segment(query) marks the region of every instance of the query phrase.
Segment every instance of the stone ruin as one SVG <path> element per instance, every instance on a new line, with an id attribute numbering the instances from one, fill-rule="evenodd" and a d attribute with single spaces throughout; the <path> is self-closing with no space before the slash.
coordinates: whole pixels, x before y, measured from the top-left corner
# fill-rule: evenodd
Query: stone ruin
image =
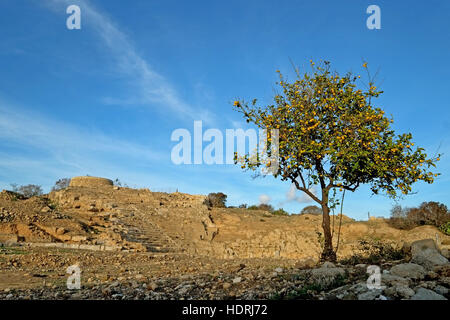
<path id="1" fill-rule="evenodd" d="M 97 177 L 85 176 L 78 176 L 80 177 L 75 177 L 71 179 L 69 187 L 92 187 L 90 188 L 109 186 L 113 186 L 113 181 L 109 179 Z"/>

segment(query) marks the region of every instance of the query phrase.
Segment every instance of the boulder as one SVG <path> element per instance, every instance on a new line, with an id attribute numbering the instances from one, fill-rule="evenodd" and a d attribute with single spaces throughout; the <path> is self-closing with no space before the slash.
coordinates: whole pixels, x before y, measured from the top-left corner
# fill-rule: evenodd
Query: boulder
<path id="1" fill-rule="evenodd" d="M 397 286 L 390 287 L 384 290 L 384 294 L 391 298 L 395 298 L 408 299 L 412 297 L 415 293 L 412 289 L 407 286 L 403 285 L 395 285 Z"/>
<path id="2" fill-rule="evenodd" d="M 403 263 L 405 264 L 400 264 L 392 267 L 390 271 L 391 275 L 398 276 L 403 278 L 418 279 L 423 279 L 426 274 L 426 272 L 425 268 L 420 265 L 412 263 Z"/>
<path id="3" fill-rule="evenodd" d="M 382 291 L 381 289 L 372 289 L 374 290 L 369 290 L 366 292 L 362 293 L 357 296 L 358 300 L 374 300 L 380 296 Z"/>
<path id="4" fill-rule="evenodd" d="M 448 259 L 441 255 L 433 239 L 425 239 L 423 240 L 416 241 L 411 244 L 411 255 L 412 257 L 411 262 L 418 264 L 424 267 L 428 270 L 432 270 L 436 266 L 448 264 Z"/>
<path id="5" fill-rule="evenodd" d="M 337 267 L 329 267 L 329 265 L 325 265 L 327 266 L 323 266 L 320 268 L 310 270 L 311 280 L 314 282 L 324 286 L 327 286 L 331 284 L 340 277 L 342 277 L 345 275 L 345 271 L 343 268 Z"/>
<path id="6" fill-rule="evenodd" d="M 423 288 L 418 288 L 415 294 L 411 298 L 411 300 L 448 300 L 448 299 L 441 295 L 431 290 Z"/>
<path id="7" fill-rule="evenodd" d="M 406 278 L 401 277 L 396 275 L 390 274 L 382 274 L 381 279 L 382 285 L 389 286 L 407 286 L 410 284 L 410 280 Z"/>

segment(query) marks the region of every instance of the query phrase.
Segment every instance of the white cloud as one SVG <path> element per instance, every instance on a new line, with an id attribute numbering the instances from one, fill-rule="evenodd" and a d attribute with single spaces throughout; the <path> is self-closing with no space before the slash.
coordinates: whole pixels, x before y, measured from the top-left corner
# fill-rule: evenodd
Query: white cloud
<path id="1" fill-rule="evenodd" d="M 271 197 L 269 195 L 263 194 L 259 196 L 259 200 L 260 204 L 267 204 L 271 201 Z"/>
<path id="2" fill-rule="evenodd" d="M 107 135 L 97 130 L 90 130 L 47 118 L 33 112 L 28 109 L 23 109 L 0 102 L 0 181 L 0 185 L 7 187 L 7 182 L 27 183 L 29 182 L 43 184 L 46 188 L 58 178 L 89 174 L 104 176 L 109 178 L 122 177 L 132 177 L 134 183 L 153 183 L 160 180 L 159 173 L 155 175 L 135 172 L 140 167 L 154 167 L 155 164 L 169 159 L 165 153 L 156 152 L 148 146 L 130 142 L 122 139 Z"/>
<path id="3" fill-rule="evenodd" d="M 167 79 L 155 71 L 142 55 L 141 56 L 126 34 L 122 32 L 114 22 L 105 15 L 101 13 L 87 0 L 47 0 L 47 3 L 56 11 L 61 12 L 61 7 L 76 4 L 80 6 L 82 18 L 82 29 L 85 21 L 90 28 L 94 29 L 96 33 L 105 45 L 108 53 L 113 56 L 116 62 L 116 70 L 132 80 L 137 90 L 137 94 L 135 98 L 131 98 L 104 97 L 103 102 L 107 104 L 115 104 L 126 105 L 135 104 L 158 105 L 163 112 L 168 109 L 181 118 L 196 119 L 200 117 L 206 122 L 212 123 L 214 116 L 208 110 L 195 108 L 182 100 L 173 86 Z"/>
<path id="4" fill-rule="evenodd" d="M 302 203 L 308 203 L 313 201 L 313 200 L 310 196 L 303 192 L 301 192 L 300 196 L 297 195 L 297 191 L 298 191 L 295 185 L 291 184 L 290 188 L 286 194 L 286 199 L 283 203 L 295 202 Z M 308 190 L 310 191 L 315 195 L 316 195 L 316 191 L 315 187 L 313 187 Z"/>
<path id="5" fill-rule="evenodd" d="M 83 157 L 92 153 L 106 152 L 129 157 L 137 157 L 146 160 L 153 160 L 162 159 L 163 155 L 151 151 L 149 147 L 129 142 L 121 139 L 110 137 L 99 131 L 91 131 L 47 118 L 45 118 L 37 114 L 33 114 L 28 110 L 22 110 L 14 106 L 7 106 L 0 100 L 0 139 L 4 139 L 9 142 L 13 142 L 46 151 L 54 155 L 63 154 L 68 155 L 73 154 L 77 154 Z"/>

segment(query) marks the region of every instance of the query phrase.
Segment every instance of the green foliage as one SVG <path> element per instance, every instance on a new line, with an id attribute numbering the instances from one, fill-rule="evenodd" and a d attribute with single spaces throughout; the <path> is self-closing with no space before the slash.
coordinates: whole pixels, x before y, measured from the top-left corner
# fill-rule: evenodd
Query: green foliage
<path id="1" fill-rule="evenodd" d="M 227 195 L 224 194 L 224 193 L 218 192 L 220 193 L 212 193 L 208 194 L 207 198 L 205 199 L 204 204 L 208 206 L 209 207 L 223 208 L 226 207 L 226 203 Z"/>
<path id="2" fill-rule="evenodd" d="M 275 175 L 295 183 L 298 189 L 307 193 L 311 185 L 320 185 L 329 189 L 336 187 L 353 191 L 361 184 L 369 184 L 373 193 L 385 192 L 392 197 L 398 196 L 397 189 L 404 194 L 410 193 L 412 183 L 421 180 L 432 184 L 435 174 L 427 170 L 439 160 L 439 155 L 433 158 L 427 158 L 423 148 L 413 149 L 414 144 L 410 133 L 396 135 L 390 126 L 393 120 L 386 117 L 380 108 L 374 107 L 372 100 L 381 94 L 370 78 L 367 89 L 361 89 L 357 87 L 359 76 L 348 73 L 343 76 L 331 71 L 327 60 L 317 67 L 311 60 L 312 73 L 300 74 L 297 69 L 297 79 L 290 83 L 280 74 L 279 84 L 282 92 L 274 97 L 274 104 L 258 107 L 256 98 L 250 104 L 244 101 L 235 101 L 234 105 L 237 111 L 243 114 L 246 120 L 263 129 L 279 129 L 279 168 Z M 259 167 L 271 164 L 255 161 L 251 156 L 235 154 L 235 163 L 240 162 L 243 169 L 255 170 Z"/>
<path id="3" fill-rule="evenodd" d="M 290 214 L 282 208 L 280 208 L 278 209 L 273 211 L 272 214 L 274 215 L 283 216 L 287 216 Z"/>
<path id="4" fill-rule="evenodd" d="M 423 202 L 419 207 L 413 208 L 403 208 L 399 205 L 395 205 L 391 210 L 391 218 L 389 219 L 389 223 L 393 228 L 408 230 L 421 225 L 432 225 L 439 228 L 443 225 L 450 221 L 450 213 L 444 204 L 437 202 L 429 201 L 431 202 Z"/>
<path id="5" fill-rule="evenodd" d="M 352 256 L 348 258 L 342 260 L 341 263 L 354 265 L 359 264 L 379 264 L 385 261 L 406 259 L 405 253 L 404 253 L 401 248 L 396 248 L 393 244 L 377 239 L 360 239 L 356 248 L 356 253 Z"/>
<path id="6" fill-rule="evenodd" d="M 440 231 L 444 233 L 445 234 L 450 236 L 450 221 L 448 222 L 443 224 L 439 227 Z"/>
<path id="7" fill-rule="evenodd" d="M 321 215 L 322 213 L 322 209 L 317 206 L 313 205 L 310 205 L 305 207 L 301 210 L 300 214 L 306 214 L 317 215 Z"/>
<path id="8" fill-rule="evenodd" d="M 332 289 L 343 286 L 347 283 L 348 277 L 342 275 L 338 275 L 331 283 L 327 284 L 317 282 L 313 282 L 308 278 L 303 277 L 305 276 L 300 276 L 297 280 L 304 282 L 303 285 L 294 287 L 289 289 L 282 293 L 279 292 L 272 295 L 271 298 L 273 300 L 308 300 L 313 298 L 322 291 L 332 290 Z"/>
<path id="9" fill-rule="evenodd" d="M 267 211 L 271 213 L 272 215 L 281 216 L 287 216 L 290 214 L 282 208 L 277 209 L 275 210 L 272 205 L 268 204 L 261 204 L 259 205 L 252 205 L 247 208 L 249 210 L 258 210 Z"/>

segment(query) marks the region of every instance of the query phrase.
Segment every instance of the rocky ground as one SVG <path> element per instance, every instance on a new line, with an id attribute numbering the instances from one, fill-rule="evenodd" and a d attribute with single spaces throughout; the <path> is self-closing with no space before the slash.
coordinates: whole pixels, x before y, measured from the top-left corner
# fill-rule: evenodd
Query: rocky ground
<path id="1" fill-rule="evenodd" d="M 0 276 L 0 299 L 149 299 L 153 300 L 216 299 L 222 300 L 233 299 L 263 299 L 360 300 L 398 300 L 402 299 L 423 300 L 445 300 L 449 299 L 450 277 L 450 265 L 436 250 L 432 240 L 412 244 L 411 255 L 402 260 L 381 262 L 380 265 L 381 288 L 369 289 L 367 285 L 368 273 L 367 264 L 326 263 L 313 266 L 313 262 L 281 259 L 246 259 L 226 260 L 184 255 L 141 253 L 111 253 L 70 250 L 33 248 L 1 248 L 0 263 L 2 272 Z M 66 268 L 77 263 L 82 271 L 80 290 L 68 290 Z"/>
<path id="2" fill-rule="evenodd" d="M 179 193 L 164 193 L 152 192 L 148 189 L 135 189 L 113 186 L 110 180 L 91 177 L 73 178 L 70 187 L 39 197 L 25 198 L 13 192 L 5 191 L 0 192 L 0 299 L 370 299 L 447 299 L 450 285 L 449 256 L 450 238 L 432 226 L 421 226 L 408 231 L 392 228 L 383 218 L 359 222 L 343 215 L 337 264 L 320 264 L 318 260 L 323 244 L 321 216 L 311 214 L 283 216 L 275 216 L 266 211 L 231 208 L 209 208 L 204 203 L 205 196 Z M 82 285 L 80 290 L 67 290 L 67 267 L 78 264 L 82 272 Z M 366 273 L 368 265 L 379 265 L 381 277 L 379 288 L 368 289 L 366 279 L 377 276 Z M 333 223 L 334 233 L 338 229 L 337 216 Z"/>

